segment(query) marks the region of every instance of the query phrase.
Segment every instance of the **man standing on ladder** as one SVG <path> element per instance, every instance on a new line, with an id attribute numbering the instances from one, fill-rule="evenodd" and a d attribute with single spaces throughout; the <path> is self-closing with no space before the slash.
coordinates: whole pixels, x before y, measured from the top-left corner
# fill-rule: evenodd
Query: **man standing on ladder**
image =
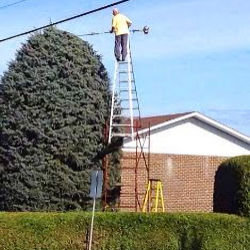
<path id="1" fill-rule="evenodd" d="M 127 46 L 128 40 L 129 28 L 132 24 L 131 20 L 124 15 L 120 14 L 118 9 L 114 8 L 116 9 L 113 9 L 113 13 L 111 33 L 115 32 L 115 46 L 114 51 L 117 61 L 120 61 L 120 57 L 122 53 L 122 61 L 125 61 L 127 54 Z M 122 51 L 119 50 L 122 48 Z"/>

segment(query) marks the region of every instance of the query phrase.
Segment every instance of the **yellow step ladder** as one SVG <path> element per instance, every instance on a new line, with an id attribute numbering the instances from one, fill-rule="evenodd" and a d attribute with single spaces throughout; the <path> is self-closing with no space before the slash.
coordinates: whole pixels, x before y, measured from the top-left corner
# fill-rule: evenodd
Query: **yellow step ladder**
<path id="1" fill-rule="evenodd" d="M 147 186 L 146 194 L 145 195 L 142 210 L 142 212 L 165 212 L 164 202 L 163 193 L 163 188 L 162 181 L 158 179 L 149 179 Z"/>

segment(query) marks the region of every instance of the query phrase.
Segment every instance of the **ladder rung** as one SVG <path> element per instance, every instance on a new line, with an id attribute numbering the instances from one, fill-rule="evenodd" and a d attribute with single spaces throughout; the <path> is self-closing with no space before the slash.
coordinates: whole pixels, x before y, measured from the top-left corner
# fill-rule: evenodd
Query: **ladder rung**
<path id="1" fill-rule="evenodd" d="M 124 102 L 126 101 L 130 101 L 130 99 L 122 99 L 119 101 L 121 102 L 125 101 Z M 138 101 L 138 99 L 131 99 L 133 101 Z"/>
<path id="2" fill-rule="evenodd" d="M 128 99 L 122 99 L 116 102 L 121 105 L 121 103 L 129 102 L 130 100 Z M 134 98 L 132 99 L 131 100 L 131 101 L 135 103 L 138 102 L 138 99 Z M 115 105 L 114 107 L 116 107 Z"/>
<path id="3" fill-rule="evenodd" d="M 122 110 L 130 110 L 130 108 L 119 108 Z M 137 107 L 133 108 L 133 110 L 140 110 L 138 109 L 140 108 Z M 118 107 L 117 106 L 117 108 L 118 108 Z"/>
<path id="4" fill-rule="evenodd" d="M 116 127 L 132 127 L 131 124 L 114 124 L 111 126 Z"/>
<path id="5" fill-rule="evenodd" d="M 118 82 L 123 83 L 128 83 L 130 81 L 126 80 L 121 80 Z M 135 80 L 131 80 L 131 82 L 135 82 Z"/>
<path id="6" fill-rule="evenodd" d="M 121 137 L 131 137 L 131 134 L 125 133 L 113 133 L 112 136 L 113 138 L 114 136 Z"/>
<path id="7" fill-rule="evenodd" d="M 128 61 L 120 61 L 117 63 L 122 64 L 128 64 Z M 132 61 L 130 61 L 130 64 L 132 64 Z"/>
<path id="8" fill-rule="evenodd" d="M 123 125 L 125 124 L 122 125 L 118 124 L 113 124 L 110 126 L 114 127 L 127 128 L 134 128 L 135 130 L 136 126 L 132 126 L 128 124 Z"/>
<path id="9" fill-rule="evenodd" d="M 129 90 L 127 89 L 120 89 L 119 92 L 129 92 Z M 134 89 L 132 89 L 131 92 L 136 92 L 136 90 Z"/>
<path id="10" fill-rule="evenodd" d="M 125 110 L 130 110 L 130 108 L 127 108 L 119 106 L 114 106 L 114 109 Z M 131 109 L 135 110 L 139 110 L 139 108 L 137 107 L 135 107 Z"/>
<path id="11" fill-rule="evenodd" d="M 154 182 L 162 182 L 161 179 L 155 179 L 151 178 L 153 179 L 149 179 L 149 181 Z"/>
<path id="12" fill-rule="evenodd" d="M 119 73 L 133 73 L 133 71 L 121 70 L 120 69 Z"/>

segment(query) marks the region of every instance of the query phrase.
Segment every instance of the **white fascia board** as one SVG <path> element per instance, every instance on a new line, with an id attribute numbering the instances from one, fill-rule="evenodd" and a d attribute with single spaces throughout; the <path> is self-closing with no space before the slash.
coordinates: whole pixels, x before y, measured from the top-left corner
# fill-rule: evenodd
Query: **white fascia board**
<path id="1" fill-rule="evenodd" d="M 192 113 L 185 115 L 182 116 L 175 119 L 170 120 L 153 126 L 150 128 L 150 132 L 151 131 L 179 122 L 193 117 L 198 119 L 220 130 L 247 143 L 248 144 L 250 144 L 250 137 L 247 136 L 237 131 L 210 118 L 198 112 L 192 112 Z M 143 134 L 148 132 L 149 130 L 148 128 L 147 128 L 138 132 L 139 134 Z M 126 142 L 125 143 L 131 140 L 129 139 L 124 141 Z"/>
<path id="2" fill-rule="evenodd" d="M 191 117 L 193 117 L 196 112 L 195 112 L 185 115 L 182 116 L 168 121 L 155 125 L 151 127 L 150 128 L 151 131 L 161 128 L 165 126 L 170 125 L 177 122 L 187 119 Z M 142 134 L 148 132 L 149 129 L 147 127 L 146 129 L 141 130 L 140 129 L 139 134 Z"/>
<path id="3" fill-rule="evenodd" d="M 218 129 L 223 131 L 228 134 L 241 140 L 249 144 L 250 144 L 250 137 L 247 136 L 227 126 L 212 119 L 198 112 L 194 112 L 194 117 L 195 117 L 208 124 Z"/>

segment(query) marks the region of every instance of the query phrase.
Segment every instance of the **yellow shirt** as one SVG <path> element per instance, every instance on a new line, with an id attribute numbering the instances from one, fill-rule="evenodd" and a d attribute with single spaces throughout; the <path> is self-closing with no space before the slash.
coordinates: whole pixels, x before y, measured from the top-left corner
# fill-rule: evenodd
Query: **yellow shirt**
<path id="1" fill-rule="evenodd" d="M 127 34 L 129 33 L 129 29 L 128 24 L 132 24 L 131 20 L 127 18 L 127 17 L 119 13 L 120 14 L 118 14 L 114 16 L 113 17 L 112 22 L 112 26 L 114 29 L 115 34 L 116 36 L 118 35 Z"/>

